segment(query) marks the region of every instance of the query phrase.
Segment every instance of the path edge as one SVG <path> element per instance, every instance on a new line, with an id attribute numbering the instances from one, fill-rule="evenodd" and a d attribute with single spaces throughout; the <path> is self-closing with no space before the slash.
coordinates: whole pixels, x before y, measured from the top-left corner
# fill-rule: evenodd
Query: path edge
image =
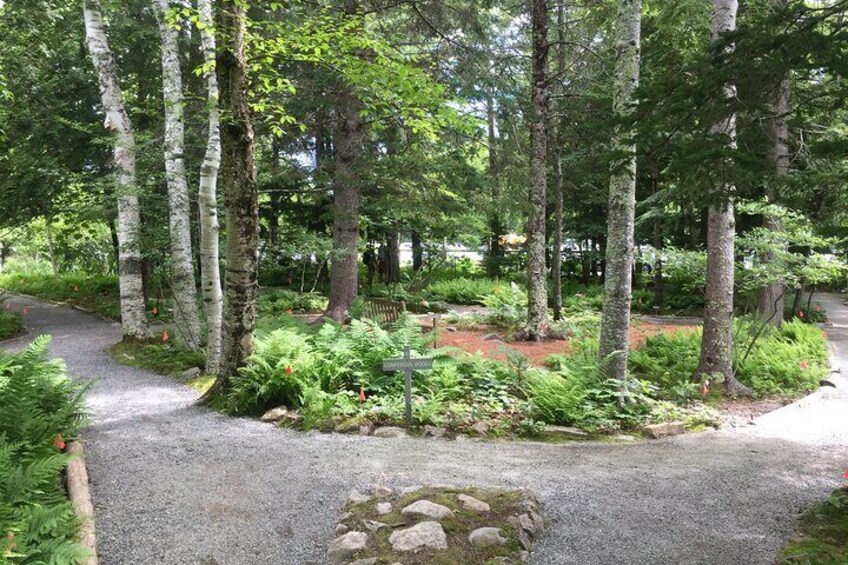
<path id="1" fill-rule="evenodd" d="M 73 457 L 67 468 L 66 477 L 68 495 L 75 513 L 80 523 L 80 543 L 91 555 L 82 561 L 81 565 L 98 565 L 98 559 L 96 547 L 96 537 L 93 502 L 92 502 L 88 476 L 82 443 L 77 440 L 69 442 L 67 452 Z"/>

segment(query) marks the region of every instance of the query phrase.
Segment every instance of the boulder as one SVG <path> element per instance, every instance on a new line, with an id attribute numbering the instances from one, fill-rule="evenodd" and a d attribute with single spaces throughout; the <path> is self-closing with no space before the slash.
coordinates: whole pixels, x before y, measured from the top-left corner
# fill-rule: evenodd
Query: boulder
<path id="1" fill-rule="evenodd" d="M 442 428 L 430 425 L 425 425 L 423 429 L 423 436 L 428 437 L 441 438 L 445 436 L 446 430 Z"/>
<path id="2" fill-rule="evenodd" d="M 350 493 L 348 498 L 348 502 L 352 504 L 359 504 L 370 501 L 371 499 L 370 495 L 363 494 L 358 491 L 354 489 Z"/>
<path id="3" fill-rule="evenodd" d="M 390 535 L 389 540 L 394 551 L 406 552 L 424 549 L 447 549 L 447 538 L 443 528 L 438 522 L 432 521 L 424 521 L 406 529 L 395 531 Z"/>
<path id="4" fill-rule="evenodd" d="M 288 409 L 285 407 L 277 407 L 267 411 L 260 417 L 260 421 L 265 422 L 276 422 L 284 418 L 288 412 Z"/>
<path id="5" fill-rule="evenodd" d="M 479 512 L 490 512 L 490 505 L 472 496 L 461 493 L 456 497 L 464 509 L 473 510 Z"/>
<path id="6" fill-rule="evenodd" d="M 372 558 L 358 559 L 350 563 L 349 565 L 376 565 L 378 562 L 378 558 L 374 557 Z"/>
<path id="7" fill-rule="evenodd" d="M 373 434 L 375 437 L 386 438 L 403 437 L 406 433 L 404 429 L 399 427 L 389 426 L 384 426 L 378 428 L 374 430 Z"/>
<path id="8" fill-rule="evenodd" d="M 385 502 L 376 504 L 376 510 L 378 515 L 383 516 L 388 514 L 392 512 L 392 504 L 389 502 Z"/>
<path id="9" fill-rule="evenodd" d="M 415 514 L 425 516 L 436 520 L 440 520 L 449 517 L 453 515 L 453 511 L 445 506 L 426 500 L 419 500 L 409 505 L 402 509 L 401 513 L 405 515 L 410 514 Z"/>
<path id="10" fill-rule="evenodd" d="M 349 532 L 350 531 L 349 527 L 344 524 L 341 523 L 336 526 L 334 530 L 334 534 L 336 537 L 341 536 Z"/>
<path id="11" fill-rule="evenodd" d="M 643 427 L 643 431 L 649 438 L 656 439 L 678 435 L 685 433 L 685 425 L 680 422 L 670 422 L 666 423 L 648 425 Z"/>
<path id="12" fill-rule="evenodd" d="M 545 425 L 544 431 L 547 433 L 577 439 L 587 439 L 590 437 L 588 433 L 578 428 L 565 426 Z"/>
<path id="13" fill-rule="evenodd" d="M 329 552 L 328 552 L 330 559 L 333 563 L 342 563 L 349 559 L 359 551 L 365 549 L 368 538 L 367 534 L 363 532 L 352 531 L 336 538 L 330 543 Z"/>
<path id="14" fill-rule="evenodd" d="M 203 373 L 199 367 L 192 367 L 181 373 L 181 379 L 186 381 L 200 376 Z"/>
<path id="15" fill-rule="evenodd" d="M 489 431 L 489 426 L 485 422 L 479 421 L 472 425 L 470 429 L 476 434 L 482 436 L 486 435 Z"/>
<path id="16" fill-rule="evenodd" d="M 508 539 L 502 535 L 503 531 L 499 528 L 491 527 L 484 527 L 473 530 L 468 538 L 470 543 L 476 547 L 481 548 L 503 545 L 507 543 Z"/>
<path id="17" fill-rule="evenodd" d="M 371 520 L 363 520 L 363 525 L 370 531 L 375 532 L 383 528 L 389 528 L 389 525 L 382 522 Z"/>
<path id="18" fill-rule="evenodd" d="M 379 498 L 385 498 L 393 495 L 394 491 L 390 488 L 382 485 L 375 485 L 377 484 L 371 486 L 371 493 L 374 497 Z"/>

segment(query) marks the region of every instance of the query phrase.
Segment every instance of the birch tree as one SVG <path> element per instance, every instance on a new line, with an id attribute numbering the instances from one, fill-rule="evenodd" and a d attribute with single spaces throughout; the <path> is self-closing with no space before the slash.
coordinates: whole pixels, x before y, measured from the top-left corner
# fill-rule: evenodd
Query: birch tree
<path id="1" fill-rule="evenodd" d="M 221 145 L 218 103 L 218 84 L 215 70 L 216 42 L 213 30 L 214 25 L 211 0 L 198 0 L 200 34 L 206 74 L 208 117 L 208 133 L 206 150 L 200 172 L 199 192 L 198 199 L 200 223 L 200 245 L 201 288 L 207 327 L 206 344 L 206 373 L 217 374 L 220 365 L 223 300 L 220 277 L 219 254 L 219 226 L 217 204 L 217 180 L 221 158 Z"/>
<path id="2" fill-rule="evenodd" d="M 532 106 L 530 122 L 531 151 L 529 200 L 531 209 L 527 232 L 528 310 L 528 323 L 521 336 L 527 340 L 541 341 L 547 333 L 548 309 L 546 258 L 547 152 L 547 128 L 549 97 L 549 84 L 548 61 L 549 52 L 548 29 L 548 0 L 532 0 L 532 83 L 531 88 Z"/>
<path id="3" fill-rule="evenodd" d="M 718 173 L 722 175 L 721 181 L 711 189 L 711 203 L 708 210 L 707 227 L 707 265 L 704 318 L 700 360 L 696 375 L 705 378 L 719 375 L 724 381 L 725 390 L 731 394 L 738 394 L 748 390 L 734 377 L 733 364 L 733 316 L 735 249 L 734 184 L 730 174 L 729 163 L 725 162 Z M 712 42 L 717 44 L 724 35 L 736 29 L 737 0 L 713 0 Z M 724 139 L 731 151 L 736 149 L 736 116 L 733 110 L 729 111 L 711 127 L 711 133 Z M 728 82 L 722 86 L 722 96 L 726 102 L 736 97 L 736 86 Z M 734 49 L 729 45 L 717 56 L 717 64 Z"/>
<path id="4" fill-rule="evenodd" d="M 611 146 L 614 156 L 611 165 L 609 192 L 605 288 L 599 350 L 600 360 L 608 362 L 609 376 L 624 381 L 627 371 L 631 306 L 635 211 L 636 167 L 636 150 L 633 127 L 622 125 L 632 114 L 636 103 L 634 95 L 639 82 L 640 64 L 640 35 L 642 0 L 620 0 L 618 4 L 615 50 L 616 59 L 613 92 L 613 116 L 619 123 L 615 126 Z"/>
<path id="5" fill-rule="evenodd" d="M 189 349 L 200 349 L 200 325 L 191 244 L 190 204 L 184 162 L 184 101 L 179 57 L 177 31 L 168 23 L 169 0 L 152 0 L 160 32 L 162 77 L 165 119 L 164 144 L 164 155 L 168 193 L 170 239 L 171 253 L 171 284 L 175 305 L 174 322 L 182 340 Z"/>
<path id="6" fill-rule="evenodd" d="M 105 115 L 104 126 L 114 134 L 113 160 L 117 173 L 118 241 L 120 302 L 122 331 L 125 339 L 145 339 L 148 334 L 147 320 L 144 302 L 140 240 L 140 208 L 136 183 L 136 167 L 135 144 L 131 122 L 125 108 L 123 95 L 118 79 L 114 58 L 109 46 L 102 15 L 100 0 L 83 0 L 83 11 L 87 45 L 94 67 L 98 74 L 101 102 Z"/>
<path id="7" fill-rule="evenodd" d="M 257 290 L 259 229 L 258 200 L 255 165 L 255 143 L 248 96 L 249 79 L 245 50 L 247 7 L 243 0 L 221 0 L 216 15 L 216 32 L 220 42 L 216 64 L 222 114 L 221 143 L 222 150 L 221 177 L 225 198 L 226 236 L 225 305 L 222 335 L 222 353 L 220 369 L 215 383 L 200 401 L 206 402 L 226 392 L 231 378 L 246 361 L 251 352 L 255 320 L 255 303 Z"/>

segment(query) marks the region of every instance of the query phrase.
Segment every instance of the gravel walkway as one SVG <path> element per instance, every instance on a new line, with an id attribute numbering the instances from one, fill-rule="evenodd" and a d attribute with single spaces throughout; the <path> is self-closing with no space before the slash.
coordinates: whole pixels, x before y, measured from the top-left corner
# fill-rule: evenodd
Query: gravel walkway
<path id="1" fill-rule="evenodd" d="M 9 301 L 18 310 L 28 305 L 26 323 L 35 333 L 53 334 L 52 354 L 64 358 L 72 375 L 98 378 L 88 397 L 94 421 L 85 433 L 102 564 L 323 564 L 337 511 L 351 488 L 381 482 L 398 487 L 429 482 L 531 488 L 545 504 L 553 525 L 532 560 L 538 564 L 728 564 L 769 564 L 794 527 L 798 510 L 837 487 L 848 464 L 848 380 L 836 374 L 837 389 L 827 388 L 758 420 L 756 426 L 631 445 L 591 443 L 556 445 L 521 442 L 457 442 L 312 434 L 281 430 L 249 419 L 231 419 L 192 405 L 196 393 L 169 379 L 117 364 L 104 351 L 120 338 L 120 327 L 90 315 L 17 297 Z M 834 365 L 848 368 L 848 314 L 839 296 L 824 296 L 835 323 L 828 331 L 835 346 Z"/>

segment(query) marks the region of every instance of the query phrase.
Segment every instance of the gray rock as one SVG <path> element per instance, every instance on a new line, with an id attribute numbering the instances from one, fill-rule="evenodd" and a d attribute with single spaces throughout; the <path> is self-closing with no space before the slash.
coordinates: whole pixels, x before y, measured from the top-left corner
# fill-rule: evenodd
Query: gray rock
<path id="1" fill-rule="evenodd" d="M 180 379 L 185 380 L 189 380 L 197 377 L 201 375 L 202 371 L 199 367 L 192 367 L 182 372 Z"/>
<path id="2" fill-rule="evenodd" d="M 336 538 L 331 542 L 328 553 L 331 561 L 334 563 L 342 563 L 350 558 L 359 551 L 364 550 L 367 544 L 368 536 L 365 532 L 352 531 Z"/>
<path id="3" fill-rule="evenodd" d="M 392 504 L 389 502 L 384 502 L 382 503 L 377 503 L 376 508 L 377 514 L 381 516 L 386 515 L 392 512 Z"/>
<path id="4" fill-rule="evenodd" d="M 625 434 L 617 434 L 610 437 L 614 440 L 616 441 L 627 442 L 632 442 L 637 441 L 637 438 L 631 435 Z"/>
<path id="5" fill-rule="evenodd" d="M 369 495 L 363 494 L 354 489 L 350 493 L 348 498 L 348 502 L 352 504 L 359 504 L 370 501 L 371 497 Z"/>
<path id="6" fill-rule="evenodd" d="M 394 491 L 390 488 L 382 485 L 375 485 L 377 484 L 371 486 L 371 493 L 374 497 L 379 498 L 385 498 L 393 495 Z"/>
<path id="7" fill-rule="evenodd" d="M 545 425 L 545 432 L 551 434 L 559 435 L 576 439 L 587 439 L 590 437 L 588 433 L 578 428 L 565 426 Z"/>
<path id="8" fill-rule="evenodd" d="M 425 425 L 423 429 L 423 436 L 428 437 L 441 438 L 445 436 L 446 430 L 442 428 L 430 425 Z"/>
<path id="9" fill-rule="evenodd" d="M 473 530 L 468 538 L 470 543 L 476 547 L 480 548 L 503 545 L 507 543 L 507 538 L 502 535 L 503 531 L 499 528 L 491 527 L 484 527 Z"/>
<path id="10" fill-rule="evenodd" d="M 529 513 L 518 515 L 518 524 L 520 529 L 528 533 L 535 539 L 543 532 L 546 526 L 544 519 L 539 514 L 534 511 L 530 511 Z"/>
<path id="11" fill-rule="evenodd" d="M 360 427 L 360 420 L 355 418 L 351 418 L 343 421 L 339 423 L 333 428 L 336 433 L 350 433 L 359 431 Z"/>
<path id="12" fill-rule="evenodd" d="M 385 427 L 380 427 L 374 430 L 373 434 L 375 437 L 386 438 L 402 437 L 406 435 L 405 430 L 399 427 L 389 426 L 383 426 Z"/>
<path id="13" fill-rule="evenodd" d="M 643 431 L 648 437 L 655 439 L 678 435 L 685 433 L 685 425 L 680 422 L 667 422 L 669 423 L 655 424 L 644 426 Z"/>
<path id="14" fill-rule="evenodd" d="M 410 486 L 402 489 L 401 490 L 399 494 L 403 496 L 417 492 L 423 487 L 419 486 Z"/>
<path id="15" fill-rule="evenodd" d="M 267 411 L 260 417 L 260 421 L 265 422 L 276 422 L 284 418 L 288 413 L 288 409 L 284 407 L 277 407 Z"/>
<path id="16" fill-rule="evenodd" d="M 480 512 L 490 512 L 490 505 L 476 498 L 466 494 L 461 493 L 457 495 L 457 499 L 464 508 Z"/>
<path id="17" fill-rule="evenodd" d="M 370 435 L 374 432 L 374 427 L 372 423 L 368 423 L 359 426 L 359 433 L 362 435 Z"/>
<path id="18" fill-rule="evenodd" d="M 350 563 L 349 565 L 376 565 L 378 561 L 378 558 L 374 557 L 372 558 L 358 559 Z"/>
<path id="19" fill-rule="evenodd" d="M 375 532 L 381 529 L 385 528 L 389 528 L 388 524 L 382 522 L 371 520 L 363 520 L 363 525 L 370 531 Z"/>
<path id="20" fill-rule="evenodd" d="M 478 435 L 482 436 L 487 434 L 489 431 L 489 426 L 484 422 L 479 421 L 472 425 L 470 429 Z"/>
<path id="21" fill-rule="evenodd" d="M 502 342 L 504 341 L 502 337 L 497 334 L 493 333 L 490 333 L 483 337 L 484 342 L 485 341 L 497 341 Z"/>
<path id="22" fill-rule="evenodd" d="M 406 529 L 395 531 L 390 535 L 389 540 L 392 546 L 393 550 L 398 551 L 405 552 L 418 550 L 426 548 L 433 549 L 447 549 L 447 538 L 443 528 L 438 522 L 432 521 L 424 521 Z"/>
<path id="23" fill-rule="evenodd" d="M 349 532 L 350 528 L 344 524 L 339 523 L 335 528 L 334 531 L 334 535 L 337 537 L 345 534 Z"/>
<path id="24" fill-rule="evenodd" d="M 453 511 L 445 506 L 426 500 L 419 500 L 409 505 L 402 509 L 402 514 L 416 514 L 439 520 L 449 517 L 453 515 Z"/>

